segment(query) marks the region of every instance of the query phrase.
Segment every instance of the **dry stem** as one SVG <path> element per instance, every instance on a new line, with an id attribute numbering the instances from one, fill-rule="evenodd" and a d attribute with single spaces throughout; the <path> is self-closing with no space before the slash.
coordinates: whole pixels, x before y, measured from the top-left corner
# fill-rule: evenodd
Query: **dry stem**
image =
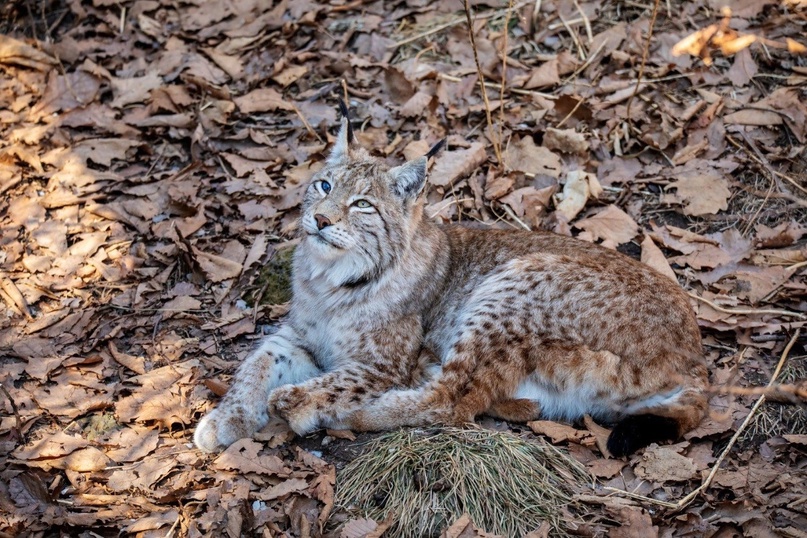
<path id="1" fill-rule="evenodd" d="M 803 319 L 807 316 L 807 314 L 803 313 L 784 310 L 768 309 L 729 309 L 722 307 L 711 301 L 695 294 L 691 292 L 687 292 L 690 297 L 705 303 L 716 310 L 724 313 L 744 315 L 758 315 L 765 314 L 778 315 Z"/>
<path id="2" fill-rule="evenodd" d="M 648 32 L 647 38 L 645 42 L 642 54 L 642 58 L 636 84 L 633 91 L 626 104 L 626 114 L 628 122 L 632 127 L 632 121 L 630 111 L 632 102 L 639 90 L 644 73 L 649 50 L 650 43 L 652 38 L 658 11 L 660 0 L 655 0 Z"/>
<path id="3" fill-rule="evenodd" d="M 464 0 L 467 24 L 476 67 L 479 79 L 479 83 L 485 107 L 488 130 L 497 160 L 499 167 L 503 166 L 501 155 L 500 141 L 497 139 L 492 120 L 490 104 L 487 94 L 484 76 L 479 60 L 473 25 L 473 17 L 469 0 Z"/>

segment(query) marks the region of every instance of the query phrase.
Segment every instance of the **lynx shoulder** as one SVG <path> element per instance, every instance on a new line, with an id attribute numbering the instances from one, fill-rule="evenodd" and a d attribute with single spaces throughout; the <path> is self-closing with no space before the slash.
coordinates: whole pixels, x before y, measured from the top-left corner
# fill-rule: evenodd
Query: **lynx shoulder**
<path id="1" fill-rule="evenodd" d="M 470 422 L 483 413 L 514 421 L 548 418 L 575 420 L 586 414 L 615 424 L 607 445 L 614 455 L 626 455 L 652 442 L 676 439 L 701 421 L 707 410 L 707 375 L 699 331 L 686 295 L 676 283 L 622 254 L 567 237 L 541 232 L 495 231 L 436 225 L 424 216 L 422 194 L 426 181 L 427 155 L 391 169 L 354 143 L 349 121 L 343 111 L 342 127 L 325 167 L 312 178 L 302 205 L 300 224 L 302 240 L 294 255 L 292 305 L 285 323 L 240 365 L 229 392 L 216 408 L 196 428 L 195 443 L 210 452 L 257 432 L 272 415 L 281 417 L 300 435 L 324 427 L 382 431 L 402 426 L 452 425 Z"/>

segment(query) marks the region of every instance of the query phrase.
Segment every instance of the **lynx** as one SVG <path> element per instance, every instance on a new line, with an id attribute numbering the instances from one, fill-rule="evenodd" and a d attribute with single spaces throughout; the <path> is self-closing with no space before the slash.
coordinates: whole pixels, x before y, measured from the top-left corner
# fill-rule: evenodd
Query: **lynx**
<path id="1" fill-rule="evenodd" d="M 216 451 L 263 428 L 271 416 L 281 417 L 300 436 L 322 427 L 366 431 L 387 430 L 404 426 L 462 425 L 483 414 L 520 423 L 539 418 L 574 421 L 586 415 L 615 424 L 606 445 L 614 456 L 624 456 L 652 442 L 673 440 L 697 426 L 707 411 L 707 374 L 699 330 L 685 293 L 676 283 L 623 254 L 569 237 L 543 232 L 484 230 L 455 225 L 439 226 L 425 217 L 423 196 L 428 160 L 440 147 L 440 143 L 426 155 L 391 169 L 355 143 L 346 108 L 342 107 L 341 130 L 323 169 L 313 177 L 302 203 L 300 227 L 303 236 L 293 260 L 293 298 L 286 322 L 243 362 L 220 405 L 201 420 L 193 437 L 198 448 Z"/>

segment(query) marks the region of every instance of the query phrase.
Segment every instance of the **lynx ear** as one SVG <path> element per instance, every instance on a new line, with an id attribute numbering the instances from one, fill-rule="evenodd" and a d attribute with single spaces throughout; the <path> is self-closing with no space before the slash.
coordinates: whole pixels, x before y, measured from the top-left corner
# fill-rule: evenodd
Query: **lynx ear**
<path id="1" fill-rule="evenodd" d="M 354 142 L 354 136 L 349 116 L 349 109 L 342 99 L 339 99 L 339 108 L 342 115 L 341 125 L 336 142 L 328 158 L 328 164 L 336 164 L 343 161 L 348 157 L 350 145 Z"/>
<path id="2" fill-rule="evenodd" d="M 425 156 L 410 161 L 400 166 L 390 169 L 389 173 L 392 178 L 392 189 L 395 194 L 402 198 L 415 198 L 421 191 L 425 184 L 427 160 Z"/>

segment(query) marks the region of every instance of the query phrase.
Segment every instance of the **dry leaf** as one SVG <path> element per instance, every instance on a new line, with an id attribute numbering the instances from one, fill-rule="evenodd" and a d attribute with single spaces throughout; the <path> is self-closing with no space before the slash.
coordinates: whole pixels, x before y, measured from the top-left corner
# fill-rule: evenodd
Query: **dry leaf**
<path id="1" fill-rule="evenodd" d="M 556 212 L 562 214 L 569 222 L 584 208 L 590 193 L 588 177 L 590 175 L 579 171 L 573 171 L 568 174 L 562 193 L 559 197 L 562 200 L 557 205 Z"/>
<path id="2" fill-rule="evenodd" d="M 731 195 L 726 178 L 723 173 L 707 165 L 703 165 L 701 160 L 694 159 L 676 171 L 675 181 L 667 187 L 668 193 L 662 197 L 662 202 L 684 204 L 684 214 L 695 216 L 711 214 L 726 210 L 728 206 L 728 199 Z M 668 192 L 673 188 L 676 192 Z"/>
<path id="3" fill-rule="evenodd" d="M 242 264 L 223 257 L 204 252 L 193 246 L 193 251 L 195 258 L 209 280 L 213 282 L 220 282 L 228 279 L 237 277 L 242 271 Z"/>
<path id="4" fill-rule="evenodd" d="M 237 441 L 220 454 L 212 464 L 214 468 L 222 470 L 235 470 L 242 473 L 252 472 L 270 476 L 288 477 L 290 472 L 281 459 L 276 456 L 268 455 L 258 456 L 263 446 L 259 443 L 247 438 Z"/>
<path id="5" fill-rule="evenodd" d="M 637 477 L 657 482 L 674 481 L 686 481 L 698 476 L 697 468 L 691 459 L 681 455 L 670 448 L 651 445 L 642 453 L 642 460 L 634 467 Z"/>
<path id="6" fill-rule="evenodd" d="M 233 100 L 241 112 L 245 114 L 256 112 L 269 112 L 279 110 L 285 110 L 289 111 L 294 110 L 293 104 L 282 97 L 282 95 L 275 90 L 270 88 L 264 88 L 255 90 L 245 95 L 238 97 Z"/>
<path id="7" fill-rule="evenodd" d="M 527 136 L 509 144 L 503 156 L 506 169 L 523 172 L 531 176 L 547 175 L 557 179 L 561 175 L 562 163 L 559 157 L 547 148 L 535 145 L 532 137 Z"/>
<path id="8" fill-rule="evenodd" d="M 677 276 L 667 261 L 667 259 L 653 240 L 650 235 L 646 235 L 641 244 L 642 249 L 641 254 L 641 262 L 651 267 L 661 274 L 678 283 Z"/>
<path id="9" fill-rule="evenodd" d="M 436 186 L 444 187 L 452 184 L 458 179 L 467 175 L 478 168 L 481 164 L 487 160 L 487 155 L 484 144 L 478 143 L 474 143 L 469 148 L 465 149 L 446 151 L 439 155 L 429 175 L 429 183 Z"/>
<path id="10" fill-rule="evenodd" d="M 589 145 L 584 134 L 576 132 L 574 129 L 568 129 L 562 130 L 548 127 L 544 134 L 543 145 L 549 149 L 559 151 L 563 153 L 585 155 L 589 149 Z"/>
<path id="11" fill-rule="evenodd" d="M 578 430 L 570 426 L 551 421 L 541 420 L 528 422 L 527 424 L 535 433 L 548 436 L 554 444 L 568 441 L 579 442 L 590 434 L 584 430 Z"/>
<path id="12" fill-rule="evenodd" d="M 609 206 L 590 217 L 575 223 L 574 226 L 587 232 L 595 239 L 602 239 L 605 246 L 614 247 L 632 240 L 638 234 L 638 225 L 629 215 L 614 205 Z"/>

